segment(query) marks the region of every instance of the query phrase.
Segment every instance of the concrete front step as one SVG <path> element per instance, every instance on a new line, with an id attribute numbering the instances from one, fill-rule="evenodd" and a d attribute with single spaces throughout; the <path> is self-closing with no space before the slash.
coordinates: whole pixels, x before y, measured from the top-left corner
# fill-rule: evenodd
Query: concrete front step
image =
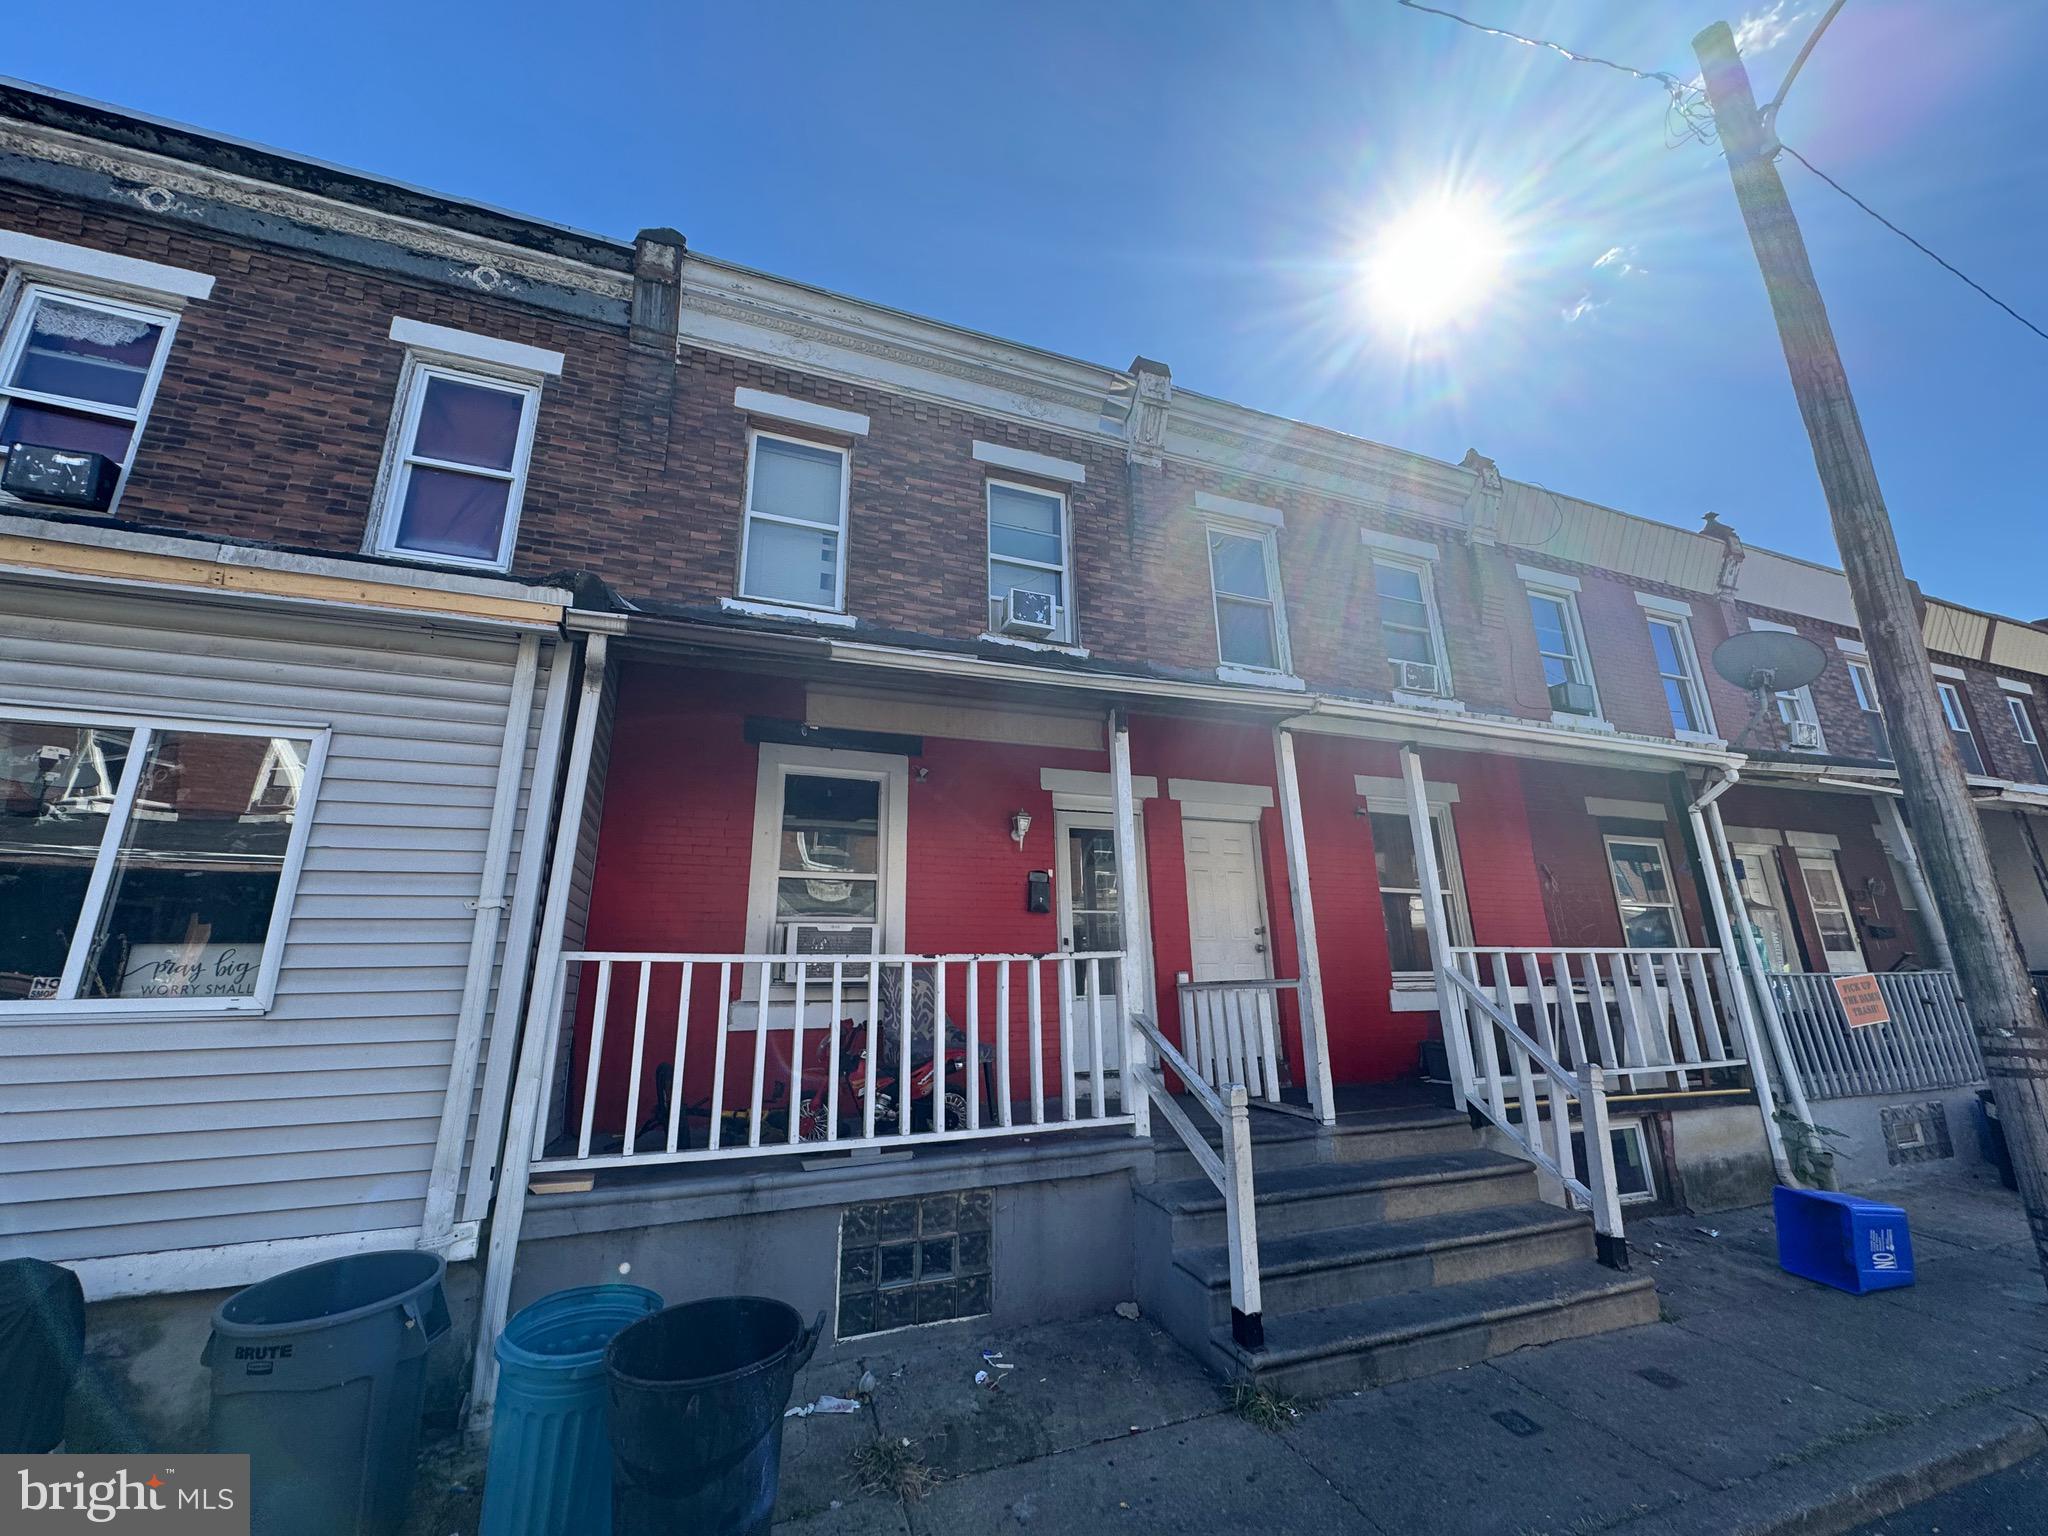
<path id="1" fill-rule="evenodd" d="M 1458 1151 L 1369 1161 L 1311 1164 L 1257 1173 L 1255 1179 L 1257 1227 L 1263 1247 L 1267 1239 L 1334 1228 L 1403 1221 L 1457 1211 L 1531 1202 L 1536 1196 L 1535 1170 L 1532 1164 L 1494 1152 L 1470 1148 Z M 1173 1251 L 1226 1242 L 1224 1196 L 1206 1176 L 1137 1186 L 1135 1198 L 1166 1215 Z"/>
<path id="2" fill-rule="evenodd" d="M 1592 1258 L 1594 1245 L 1590 1220 L 1582 1214 L 1539 1202 L 1445 1212 L 1415 1219 L 1268 1237 L 1262 1230 L 1259 1247 L 1262 1304 L 1267 1318 L 1431 1287 L 1544 1268 Z M 1175 1254 L 1172 1282 L 1193 1288 L 1207 1298 L 1205 1328 L 1228 1324 L 1230 1313 L 1228 1246 L 1216 1243 L 1183 1249 Z"/>
<path id="3" fill-rule="evenodd" d="M 1284 1394 L 1317 1397 L 1384 1385 L 1472 1365 L 1519 1348 L 1654 1322 L 1660 1313 L 1652 1280 L 1581 1260 L 1545 1268 L 1471 1280 L 1265 1319 L 1265 1347 L 1250 1352 L 1235 1344 L 1227 1323 L 1211 1330 L 1211 1350 L 1228 1374 Z"/>
<path id="4" fill-rule="evenodd" d="M 1419 1107 L 1345 1115 L 1331 1126 L 1273 1111 L 1255 1111 L 1251 1117 L 1254 1168 L 1257 1173 L 1320 1162 L 1354 1162 L 1468 1149 L 1479 1144 L 1466 1114 L 1433 1107 Z M 1153 1178 L 1161 1183 L 1200 1175 L 1201 1170 L 1175 1132 L 1162 1128 L 1155 1132 Z M 1211 1150 L 1220 1150 L 1221 1130 L 1198 1111 L 1191 1117 L 1206 1133 Z"/>

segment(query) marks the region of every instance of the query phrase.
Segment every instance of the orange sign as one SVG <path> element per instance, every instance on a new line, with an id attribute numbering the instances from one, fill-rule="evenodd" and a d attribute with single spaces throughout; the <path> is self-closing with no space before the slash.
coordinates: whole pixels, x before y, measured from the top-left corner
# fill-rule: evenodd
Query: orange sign
<path id="1" fill-rule="evenodd" d="M 1866 1027 L 1890 1022 L 1890 1013 L 1876 976 L 1868 973 L 1834 976 L 1832 980 L 1848 1025 L 1852 1028 Z"/>

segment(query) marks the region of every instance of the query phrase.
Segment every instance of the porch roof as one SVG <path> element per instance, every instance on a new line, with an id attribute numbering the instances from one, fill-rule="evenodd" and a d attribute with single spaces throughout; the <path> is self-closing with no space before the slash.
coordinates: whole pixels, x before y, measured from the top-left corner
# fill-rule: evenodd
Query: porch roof
<path id="1" fill-rule="evenodd" d="M 819 626 L 692 610 L 625 615 L 624 638 L 637 648 L 707 661 L 744 661 L 789 670 L 831 669 L 841 681 L 857 674 L 864 684 L 1046 702 L 1057 699 L 1071 706 L 1149 705 L 1179 712 L 1249 714 L 1298 732 L 1654 770 L 1740 768 L 1746 759 L 1720 742 L 1693 742 L 1341 693 L 1228 682 L 1164 669 L 1133 669 L 1076 652 L 1010 653 L 1010 648 L 858 626 L 846 632 L 820 631 Z M 619 615 L 591 615 L 611 629 Z"/>

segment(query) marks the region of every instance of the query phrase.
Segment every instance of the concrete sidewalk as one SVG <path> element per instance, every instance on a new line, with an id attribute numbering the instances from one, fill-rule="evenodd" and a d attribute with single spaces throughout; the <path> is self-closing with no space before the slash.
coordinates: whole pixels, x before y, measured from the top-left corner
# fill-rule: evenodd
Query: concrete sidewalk
<path id="1" fill-rule="evenodd" d="M 1779 1272 L 1769 1209 L 1634 1223 L 1635 1260 L 1658 1280 L 1665 1321 L 1634 1330 L 1528 1350 L 1477 1368 L 1310 1406 L 1278 1431 L 1257 1427 L 1231 1410 L 1219 1385 L 1149 1323 L 1110 1316 L 992 1336 L 967 1324 L 877 1340 L 865 1363 L 879 1383 L 861 1414 L 789 1421 L 777 1529 L 791 1536 L 931 1536 L 963 1530 L 1226 1532 L 1315 1528 L 1366 1532 L 1838 1532 L 2048 1447 L 2048 1293 L 2033 1265 L 2017 1200 L 1994 1187 L 1958 1181 L 1908 1194 L 1920 1282 L 1913 1288 L 1856 1299 Z M 933 1479 L 912 1502 L 859 1490 L 852 1477 L 856 1451 L 882 1443 Z M 854 1391 L 860 1367 L 814 1366 L 799 1383 L 799 1400 Z M 993 1391 L 973 1383 L 985 1348 L 1015 1364 Z"/>

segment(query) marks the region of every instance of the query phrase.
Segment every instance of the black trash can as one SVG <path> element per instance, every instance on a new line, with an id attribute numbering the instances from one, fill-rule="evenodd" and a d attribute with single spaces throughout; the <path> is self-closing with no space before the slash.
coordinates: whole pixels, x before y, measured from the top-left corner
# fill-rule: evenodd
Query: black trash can
<path id="1" fill-rule="evenodd" d="M 442 1285 L 446 1264 L 437 1254 L 386 1250 L 303 1266 L 241 1291 L 219 1306 L 202 1359 L 213 1371 L 209 1450 L 252 1455 L 251 1527 L 256 1536 L 391 1536 L 402 1523 L 414 1476 L 428 1349 L 451 1325 Z"/>
<path id="2" fill-rule="evenodd" d="M 606 1358 L 609 1428 L 613 1462 L 613 1536 L 663 1536 L 682 1531 L 697 1536 L 756 1536 L 769 1530 L 776 1498 L 783 1424 L 795 1375 L 811 1357 L 825 1321 L 822 1312 L 808 1330 L 793 1307 L 763 1297 L 726 1297 L 673 1306 L 623 1329 L 610 1343 Z"/>
<path id="3" fill-rule="evenodd" d="M 64 1438 L 66 1400 L 83 1358 L 84 1308 L 81 1283 L 73 1271 L 41 1260 L 22 1258 L 0 1262 L 0 1403 L 0 1454 L 42 1454 L 52 1451 Z"/>

